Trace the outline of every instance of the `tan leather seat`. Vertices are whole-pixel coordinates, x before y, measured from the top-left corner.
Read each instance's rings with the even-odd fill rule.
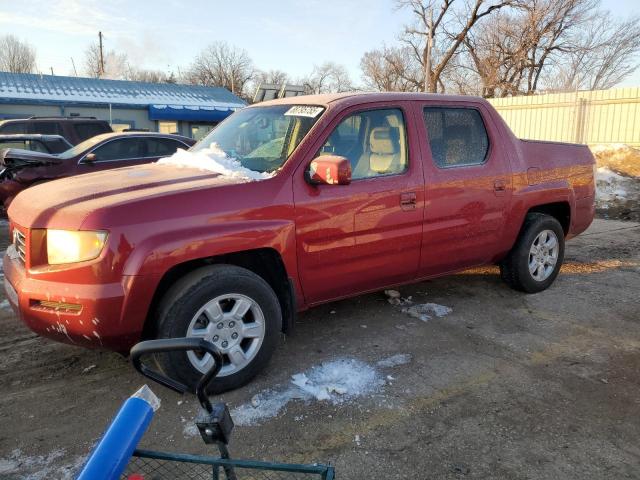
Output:
[[[391,173],[399,171],[400,163],[400,151],[399,132],[397,127],[376,127],[371,130],[369,141],[370,146],[369,163],[370,171],[380,174]]]

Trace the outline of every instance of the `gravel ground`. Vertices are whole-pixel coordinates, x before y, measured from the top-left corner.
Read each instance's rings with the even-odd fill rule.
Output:
[[[336,466],[339,479],[386,478],[605,479],[640,478],[640,224],[597,219],[587,233],[568,243],[565,268],[552,288],[534,296],[510,291],[499,279],[495,268],[479,269],[402,288],[400,294],[418,304],[431,303],[452,308],[424,321],[402,312],[406,305],[390,305],[382,292],[319,307],[301,315],[295,333],[284,339],[268,369],[251,384],[221,397],[240,415],[253,407],[266,415],[235,429],[231,452],[239,457],[294,462],[329,462]],[[121,403],[144,382],[122,357],[111,353],[79,349],[33,336],[0,302],[0,478],[63,479],[80,464]],[[178,395],[151,384],[163,403],[142,443],[146,447],[194,453],[208,452],[189,427],[198,405],[193,396]],[[314,396],[290,395],[292,375],[304,372],[310,377],[325,371],[317,367],[340,359],[354,374],[347,393],[332,391],[330,400],[317,400]],[[363,370],[374,376],[369,388],[353,387]],[[280,408],[266,411],[273,398],[281,402]]]

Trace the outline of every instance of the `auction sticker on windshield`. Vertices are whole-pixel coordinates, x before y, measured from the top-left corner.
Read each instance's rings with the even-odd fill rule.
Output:
[[[286,112],[283,114],[286,116],[302,116],[307,117],[314,118],[320,114],[324,109],[323,107],[309,106],[298,105],[292,107]]]

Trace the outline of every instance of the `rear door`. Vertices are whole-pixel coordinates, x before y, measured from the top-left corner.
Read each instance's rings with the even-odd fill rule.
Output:
[[[416,133],[409,120],[411,116],[410,103],[400,103],[352,108],[342,113],[332,122],[315,148],[314,152],[297,170],[294,179],[294,192],[298,262],[302,286],[307,302],[316,303],[374,289],[415,278],[419,266],[424,200],[424,181],[419,157],[416,153],[417,143]],[[354,177],[350,185],[311,185],[305,182],[304,175],[312,158],[321,154],[342,155],[350,160]]]
[[[421,275],[439,274],[465,267],[490,262],[499,252],[511,191],[509,162],[494,124],[486,107],[482,104],[471,106],[454,103],[440,104],[425,102],[422,107],[420,127],[426,184],[426,202]]]

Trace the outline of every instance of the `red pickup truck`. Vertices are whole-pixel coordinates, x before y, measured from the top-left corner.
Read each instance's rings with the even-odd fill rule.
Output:
[[[27,326],[41,335],[73,344],[125,352],[141,338],[200,336],[214,342],[223,353],[224,365],[212,391],[219,392],[247,383],[270,359],[281,331],[290,331],[297,311],[334,300],[439,276],[482,264],[499,264],[503,279],[514,289],[533,293],[547,288],[555,279],[563,259],[565,240],[586,230],[594,216],[594,159],[586,146],[518,140],[490,104],[481,98],[422,94],[375,93],[297,97],[261,103],[236,112],[194,147],[157,163],[88,174],[38,185],[18,195],[8,211],[13,242],[4,256],[5,288],[9,300]],[[165,373],[191,386],[211,364],[210,355],[180,352],[156,359]]]

